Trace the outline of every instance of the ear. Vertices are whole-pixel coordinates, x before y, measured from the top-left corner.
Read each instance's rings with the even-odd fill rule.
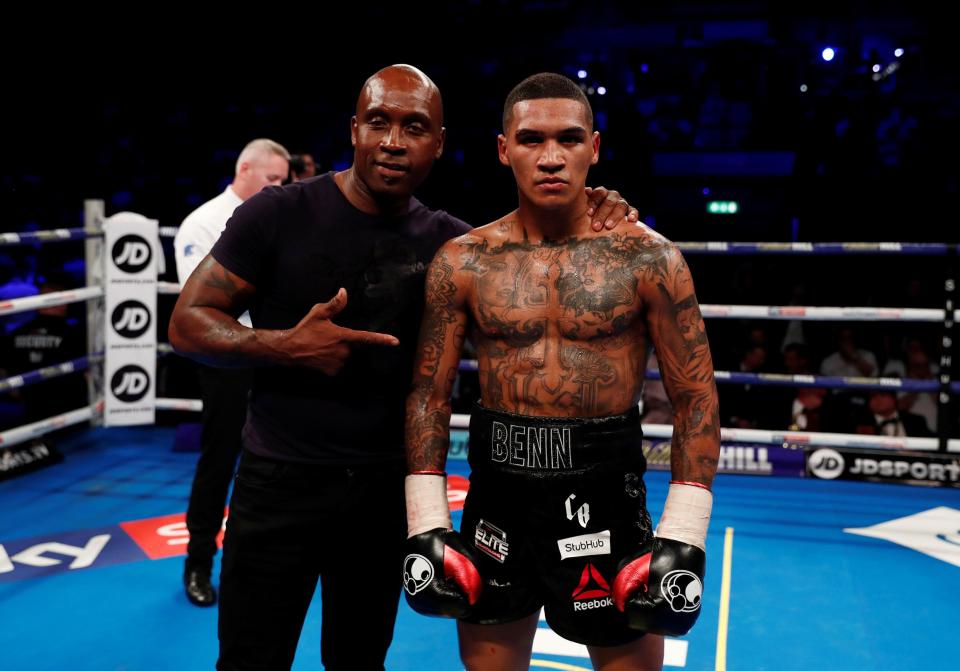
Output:
[[[439,134],[437,146],[435,154],[435,159],[439,159],[442,155],[444,149],[445,141],[445,137],[446,131],[445,127],[441,127]]]
[[[354,148],[357,144],[358,121],[356,116],[351,116],[351,143]]]
[[[509,157],[507,151],[507,139],[502,133],[497,137],[499,159],[502,165],[506,166],[510,165]]]
[[[593,142],[593,156],[591,161],[591,165],[596,165],[599,159],[600,135],[598,131],[594,131],[592,140]]]

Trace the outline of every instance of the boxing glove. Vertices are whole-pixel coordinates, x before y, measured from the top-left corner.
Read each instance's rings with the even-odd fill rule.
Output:
[[[466,615],[479,598],[482,584],[472,553],[452,528],[447,500],[445,475],[441,473],[417,473],[408,475],[405,483],[408,524],[408,537],[403,565],[403,584],[408,604],[417,612],[424,615],[455,618]]]
[[[682,636],[692,628],[701,611],[705,565],[705,542],[712,504],[712,495],[708,489],[697,483],[671,482],[666,504],[654,537],[621,561],[613,587],[613,597],[616,607],[625,613],[629,627],[651,633],[672,636]]]

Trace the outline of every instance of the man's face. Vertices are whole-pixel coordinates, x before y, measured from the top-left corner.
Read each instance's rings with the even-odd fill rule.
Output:
[[[498,139],[500,161],[512,169],[522,197],[537,207],[551,209],[568,207],[583,195],[588,169],[598,161],[599,133],[592,131],[585,107],[579,101],[562,98],[546,98],[520,101],[514,105],[509,126]]]
[[[809,372],[808,361],[804,355],[794,349],[787,349],[784,353],[783,357],[784,361],[784,366],[787,372],[791,374],[801,374]]]
[[[289,162],[281,156],[271,153],[266,153],[241,166],[241,170],[246,170],[247,178],[252,194],[257,193],[267,185],[280,186],[289,172]]]
[[[311,177],[316,175],[316,167],[315,162],[311,154],[303,154],[302,156],[304,168],[301,177]]]
[[[409,197],[429,173],[433,163],[442,153],[445,131],[441,124],[442,112],[439,98],[434,89],[419,79],[403,72],[387,71],[369,81],[360,96],[356,115],[352,120],[352,143],[354,147],[354,172],[374,196],[396,199]]]
[[[922,351],[913,351],[908,353],[907,358],[906,370],[908,378],[915,378],[926,379],[932,377],[929,360],[926,354]]]
[[[766,349],[756,346],[747,351],[744,355],[742,363],[745,369],[751,371],[755,371],[760,369],[764,365],[766,356]]]
[[[890,415],[896,411],[896,399],[892,392],[880,391],[882,392],[874,392],[870,395],[868,404],[870,411],[877,415],[886,416]]]

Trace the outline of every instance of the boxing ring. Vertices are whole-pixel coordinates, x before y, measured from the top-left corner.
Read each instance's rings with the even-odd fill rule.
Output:
[[[960,440],[951,437],[945,419],[950,396],[960,390],[950,366],[954,319],[953,280],[946,272],[943,308],[701,305],[704,318],[937,323],[942,331],[939,379],[853,378],[716,371],[717,384],[930,392],[941,395],[943,410],[938,437],[916,438],[725,428],[710,534],[703,614],[690,635],[667,642],[665,669],[806,669],[812,663],[831,669],[947,668],[955,657],[953,623],[960,615]],[[216,657],[216,616],[185,601],[179,577],[186,546],[184,515],[196,454],[172,451],[177,429],[171,426],[100,427],[103,355],[103,276],[88,267],[88,287],[0,303],[0,316],[75,301],[87,304],[91,335],[88,356],[0,380],[0,393],[65,375],[90,376],[91,404],[41,421],[0,432],[0,451],[28,460],[30,442],[64,427],[92,424],[57,442],[64,462],[0,483],[0,607],[5,625],[0,631],[0,669],[164,669],[211,668]],[[403,601],[387,669],[459,669],[453,623],[415,615]],[[920,255],[947,259],[957,252],[953,245],[884,243],[715,243],[678,243],[686,255]],[[656,520],[667,494],[670,425],[644,425],[650,469],[647,478],[649,510]],[[102,205],[89,204],[87,227],[0,236],[0,245],[84,242],[95,266],[102,254],[90,246],[101,236]],[[535,640],[532,668],[590,669],[585,649],[555,636],[542,621]],[[465,445],[468,416],[455,414],[451,422],[449,497],[456,526],[468,484]],[[319,591],[307,616],[294,669],[319,669]],[[194,399],[156,398],[157,410],[198,411],[201,404]],[[855,482],[849,472],[852,461],[874,463],[875,471]],[[159,295],[177,294],[177,284],[157,284]],[[173,236],[175,229],[160,227],[160,236]],[[475,370],[475,362],[463,361],[461,370]],[[158,343],[158,357],[170,349]]]

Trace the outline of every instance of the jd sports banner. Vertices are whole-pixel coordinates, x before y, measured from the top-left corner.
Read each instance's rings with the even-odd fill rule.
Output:
[[[159,253],[158,222],[135,213],[121,212],[105,220],[106,268],[105,283],[106,325],[104,374],[105,398],[104,421],[106,426],[153,424],[155,420],[157,261]]]

